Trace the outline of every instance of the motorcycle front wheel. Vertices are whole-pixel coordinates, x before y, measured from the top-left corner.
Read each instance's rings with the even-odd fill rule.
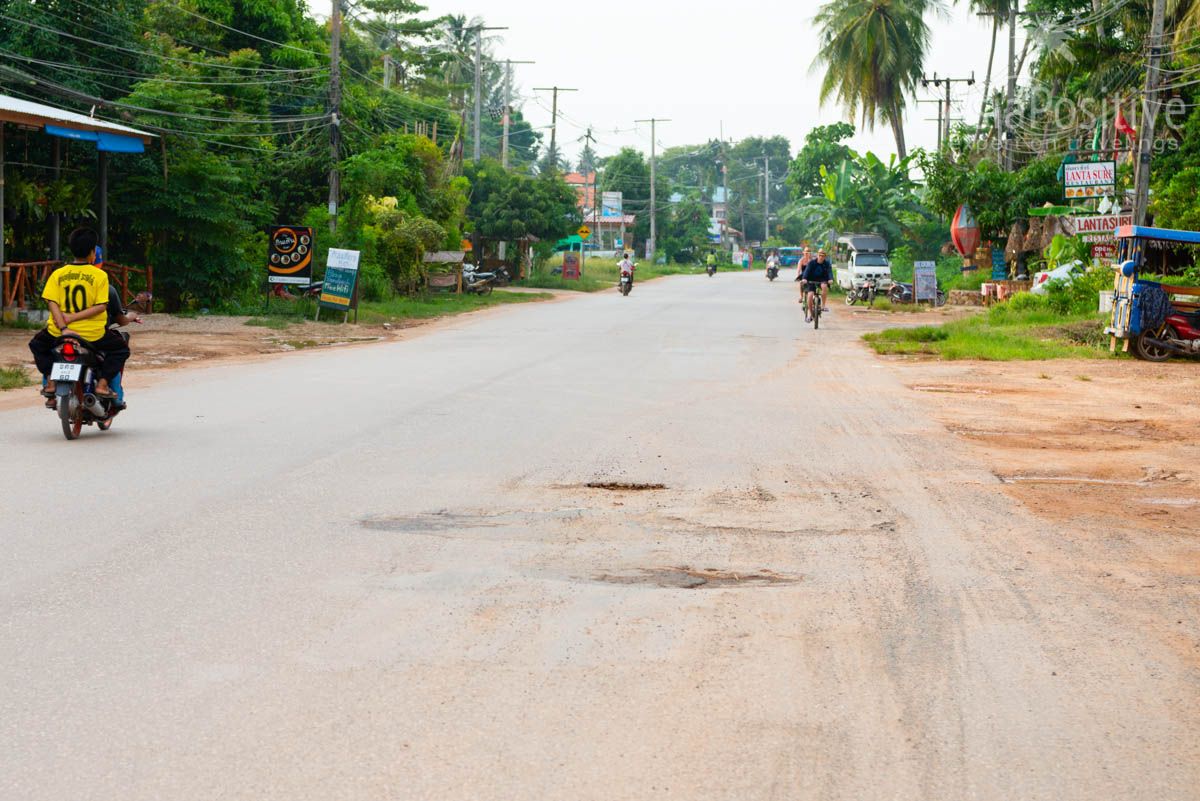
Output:
[[[852,290],[848,292],[845,298],[845,303],[852,306],[858,301],[857,293]]]

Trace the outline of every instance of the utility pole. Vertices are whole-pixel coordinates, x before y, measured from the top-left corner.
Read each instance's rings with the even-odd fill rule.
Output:
[[[331,123],[330,130],[331,152],[331,165],[329,175],[329,192],[328,209],[331,233],[336,230],[336,226],[340,193],[340,113],[341,93],[340,70],[340,49],[341,27],[340,0],[332,0],[331,21],[330,88]]]
[[[1009,140],[1012,134],[1008,130],[1007,119],[1014,101],[1017,81],[1016,68],[1016,31],[1019,0],[1011,0],[1009,11],[1009,38],[1008,61],[1008,76],[1005,107],[1000,119],[1002,124],[1001,138],[1001,145],[1003,149],[1004,165],[1006,171],[1012,171],[1014,164],[1014,154],[1012,144]]]
[[[516,61],[505,59],[504,88],[503,130],[501,148],[501,164],[507,170],[508,164],[511,102],[512,74],[512,64],[533,64],[535,61]]]
[[[770,227],[769,223],[770,205],[770,179],[769,156],[764,156],[764,160],[765,164],[764,169],[764,247],[766,246],[766,242],[770,237]]]
[[[648,258],[653,260],[656,249],[657,232],[656,223],[656,125],[660,122],[668,122],[672,120],[666,119],[651,118],[649,119],[635,120],[636,123],[649,122],[651,126],[650,190],[650,236],[647,245]]]
[[[942,137],[943,119],[943,107],[941,99],[935,99],[931,100],[925,99],[919,99],[915,101],[919,104],[927,104],[932,103],[937,105],[937,115],[936,120],[933,118],[925,118],[925,121],[937,121],[937,151],[941,150],[943,141]]]
[[[559,92],[569,92],[578,91],[578,89],[554,86],[552,87],[535,87],[534,91],[553,91],[552,108],[551,143],[549,152],[557,162],[558,154],[556,142],[557,122],[557,98]]]
[[[476,26],[474,30],[476,34],[475,43],[474,88],[474,110],[473,131],[474,135],[473,160],[477,162],[481,159],[481,128],[482,106],[482,35],[483,31],[502,30],[508,30],[504,27],[484,26]]]
[[[383,88],[386,90],[390,89],[391,84],[392,70],[391,57],[389,53],[385,53],[383,56]]]
[[[1156,120],[1160,109],[1159,91],[1164,35],[1165,0],[1154,0],[1150,36],[1148,44],[1149,51],[1145,93],[1143,99],[1143,114],[1139,131],[1138,158],[1135,169],[1135,193],[1133,219],[1134,225],[1144,225],[1147,216],[1150,178],[1150,169],[1155,133]]]
[[[953,78],[947,77],[939,78],[936,71],[931,79],[922,75],[921,83],[925,88],[932,84],[936,86],[944,86],[945,90],[944,105],[944,113],[938,112],[941,120],[939,135],[939,147],[950,147],[951,94],[951,84],[956,83],[964,83],[972,86],[975,82],[974,71],[969,78]]]

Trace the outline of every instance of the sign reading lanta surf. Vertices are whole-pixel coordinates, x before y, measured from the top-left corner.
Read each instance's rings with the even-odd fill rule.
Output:
[[[1111,161],[1071,163],[1063,165],[1064,199],[1068,201],[1079,199],[1099,198],[1115,194],[1116,178],[1116,163]]]
[[[1116,232],[1121,226],[1132,225],[1133,217],[1129,214],[1112,215],[1066,216],[1061,219],[1064,234],[1082,236],[1086,243],[1114,242]]]

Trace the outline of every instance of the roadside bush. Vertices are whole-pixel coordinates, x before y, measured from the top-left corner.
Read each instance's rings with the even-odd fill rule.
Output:
[[[1081,315],[1098,313],[1098,293],[1103,290],[1112,290],[1114,282],[1114,273],[1112,268],[1101,266],[1076,274],[1071,282],[1059,281],[1052,281],[1048,284],[1046,295],[1049,307],[1061,315]]]

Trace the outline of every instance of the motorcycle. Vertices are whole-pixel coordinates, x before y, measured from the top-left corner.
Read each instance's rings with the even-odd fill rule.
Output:
[[[628,296],[632,288],[632,274],[628,273],[622,272],[620,276],[619,290],[623,296]]]
[[[847,305],[853,305],[859,301],[866,302],[868,306],[872,306],[877,293],[877,283],[875,279],[866,279],[862,285],[851,289],[846,295],[845,301]]]
[[[766,274],[769,280],[773,282],[778,275],[779,270],[777,265],[773,264],[767,267]]]
[[[709,277],[711,277],[715,274],[716,270],[715,264],[709,264],[706,268],[706,272]]]
[[[494,272],[495,279],[493,284],[498,287],[506,287],[510,285],[512,278],[508,270],[507,266],[499,266]]]
[[[496,283],[496,273],[487,271],[478,271],[468,265],[463,271],[463,290],[470,294],[486,295],[492,292]]]
[[[53,352],[55,359],[48,379],[56,382],[54,409],[59,416],[63,433],[68,441],[79,437],[83,426],[95,424],[101,431],[107,431],[118,413],[126,408],[119,398],[106,398],[94,394],[99,375],[98,368],[104,357],[87,342],[76,336],[61,337]],[[113,382],[119,396],[119,382]],[[128,341],[129,335],[125,332],[120,333]]]
[[[894,282],[888,293],[889,300],[894,303],[913,303],[915,298],[912,283]],[[946,302],[946,295],[942,289],[938,288],[935,304],[938,308],[944,306]]]
[[[1134,341],[1134,353],[1138,358],[1153,362],[1163,362],[1175,355],[1200,355],[1200,310],[1185,311],[1173,306],[1166,319],[1158,329],[1152,332],[1144,330]]]

